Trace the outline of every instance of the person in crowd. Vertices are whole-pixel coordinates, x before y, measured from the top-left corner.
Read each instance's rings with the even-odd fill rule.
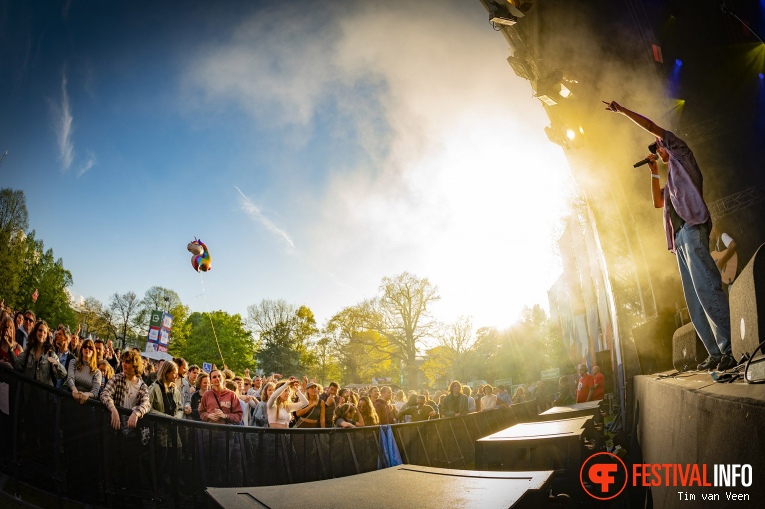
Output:
[[[188,364],[186,360],[179,357],[172,360],[176,364],[178,375],[175,381],[175,386],[181,395],[181,410],[186,415],[190,415],[191,411],[191,407],[190,402],[194,389],[187,375],[188,373]]]
[[[190,366],[189,366],[187,375],[189,383],[193,390],[193,393],[196,389],[196,379],[201,371],[200,367],[195,364]]]
[[[483,391],[484,395],[481,399],[481,411],[485,411],[490,410],[496,408],[496,404],[497,396],[493,392],[493,387],[488,384],[483,387]]]
[[[22,349],[26,349],[29,336],[36,323],[34,311],[28,310],[23,315],[24,317],[21,326],[18,326],[16,334],[16,341],[22,345]],[[18,325],[18,317],[16,322]],[[46,327],[46,335],[47,333],[47,325]]]
[[[339,383],[332,381],[325,389],[319,397],[324,401],[325,405],[325,416],[333,416],[335,410],[340,404],[340,399],[338,394],[339,388]]]
[[[594,378],[588,373],[586,364],[580,364],[577,369],[579,376],[577,383],[576,403],[583,403],[591,400],[594,392]]]
[[[54,336],[55,350],[60,362],[68,372],[71,362],[79,357],[78,353],[71,351],[70,348],[71,337],[63,326],[60,326],[56,331]],[[58,379],[55,386],[61,390],[64,386],[64,379]]]
[[[20,355],[22,351],[21,345],[15,341],[16,329],[14,321],[8,315],[0,321],[0,361],[1,361],[9,365],[11,364],[9,352],[13,351],[16,356]]]
[[[422,394],[426,397],[426,405],[428,405],[432,407],[436,412],[439,415],[440,411],[438,404],[432,399],[431,398],[428,390],[424,389],[421,393]]]
[[[210,388],[210,378],[209,374],[205,372],[201,372],[195,379],[195,387],[196,389],[192,396],[190,403],[191,408],[190,419],[197,421],[201,421],[198,408],[203,394]]]
[[[240,389],[241,377],[238,384],[236,380],[236,376],[234,380],[226,380],[224,383],[226,388],[231,391],[237,396],[242,412],[242,417],[241,421],[234,424],[241,425],[248,425],[250,416],[249,413],[249,406],[243,398],[250,398],[250,396],[245,395],[241,394]]]
[[[458,381],[453,381],[449,387],[449,393],[444,398],[443,402],[440,406],[440,413],[441,417],[457,417],[466,415],[469,412],[468,407],[468,399],[462,392],[462,384]]]
[[[112,340],[107,340],[105,347],[104,357],[110,364],[115,371],[120,367],[121,352],[118,350],[115,351]]]
[[[306,385],[305,390],[308,404],[304,407],[295,411],[297,422],[295,427],[300,428],[312,428],[327,427],[325,411],[325,402],[321,400],[319,396],[321,389],[319,385],[315,382],[311,382]]]
[[[176,382],[179,376],[178,364],[174,361],[166,361],[160,370],[157,375],[157,379],[149,388],[149,397],[151,408],[151,412],[170,416],[179,419],[183,417],[182,393],[178,390]],[[167,447],[167,434],[160,441],[161,447]]]
[[[70,340],[70,351],[75,355],[75,359],[78,356],[80,347],[82,343],[83,339],[79,335],[79,328],[77,333],[72,333],[67,326],[62,326],[66,332],[69,336]]]
[[[409,395],[408,399],[406,403],[402,408],[403,411],[411,407],[417,407],[417,400],[418,396],[415,391],[411,391]],[[403,414],[399,413],[399,422],[409,422],[412,420],[412,416],[409,414]]]
[[[392,391],[389,386],[383,386],[379,391],[379,398],[373,400],[373,404],[381,425],[392,424],[396,422],[397,413],[392,403],[391,404]]]
[[[93,340],[95,349],[96,357],[97,362],[99,362],[105,358],[105,347],[104,342],[99,337]]]
[[[575,403],[575,396],[573,393],[567,377],[559,377],[559,392],[557,398],[553,402],[553,406],[560,406],[569,405]]]
[[[465,385],[462,388],[463,393],[467,397],[468,401],[468,413],[472,413],[476,412],[476,404],[475,400],[472,396],[472,390],[469,386]]]
[[[100,398],[102,402],[111,413],[111,426],[116,430],[131,428],[136,428],[139,419],[149,412],[150,406],[148,387],[138,375],[143,369],[141,355],[129,349],[121,355],[121,372],[111,378],[104,388]],[[118,408],[132,410],[128,418],[120,415]]]
[[[307,406],[308,400],[299,389],[300,381],[290,376],[290,379],[279,382],[267,402],[267,411],[269,427],[274,428],[288,428],[290,423],[291,413]],[[291,396],[293,392],[297,395],[299,402],[291,402]]]
[[[18,330],[24,327],[25,321],[25,317],[23,311],[16,312],[14,317],[15,331],[15,335],[20,339],[22,339]],[[22,346],[22,352],[24,347]]]
[[[409,406],[405,408],[399,413],[399,417],[402,418],[406,416],[410,417],[412,422],[417,422],[437,418],[438,414],[431,406],[426,404],[427,399],[425,395],[423,394],[416,396],[417,402],[415,406]]]
[[[78,407],[92,398],[97,398],[102,386],[102,375],[97,366],[95,351],[92,340],[86,340],[80,347],[76,360],[69,363],[67,376],[63,387],[71,392],[73,403],[63,401],[61,427],[63,434],[63,446],[67,463],[66,476],[69,489],[84,499],[91,494],[82,484],[82,480],[89,474],[88,466],[97,463],[99,457],[98,450],[94,443],[98,435],[95,414],[92,408],[82,409]],[[55,336],[59,347],[69,343],[69,338],[60,327]]]
[[[27,341],[27,345],[23,352],[17,356],[13,350],[9,350],[9,356],[16,370],[23,372],[27,376],[51,386],[55,386],[55,380],[65,378],[67,373],[55,352],[49,334],[48,324],[41,319],[32,328]]]
[[[121,355],[121,372],[112,377],[106,384],[100,395],[101,401],[111,413],[110,422],[111,427],[118,432],[107,436],[107,445],[112,463],[107,469],[115,483],[131,485],[138,485],[141,471],[148,467],[145,463],[146,459],[142,454],[144,444],[148,443],[148,429],[142,429],[138,433],[139,420],[151,410],[148,387],[139,375],[143,372],[143,362],[139,353],[129,350]],[[122,413],[118,409],[129,410],[129,415]],[[126,500],[126,506],[131,506],[130,502]]]
[[[176,384],[179,374],[178,365],[173,361],[166,361],[157,374],[157,379],[149,388],[149,397],[151,408],[150,412],[179,419],[183,418],[182,396]],[[161,480],[165,488],[169,486],[176,470],[176,462],[171,459],[168,450],[173,439],[176,443],[176,447],[182,446],[177,429],[171,439],[169,427],[166,423],[159,422],[156,426],[156,442],[159,447],[155,449],[157,456],[157,464],[158,470],[161,474]]]
[[[203,394],[198,408],[201,420],[206,422],[236,424],[242,421],[242,409],[238,399],[235,393],[224,386],[223,373],[219,370],[215,369],[210,373],[210,377],[212,388]]]
[[[65,382],[66,387],[70,390],[74,400],[83,405],[89,398],[97,398],[101,389],[102,381],[102,374],[97,365],[96,356],[94,345],[92,340],[88,339],[83,342],[80,348],[78,357],[76,361],[69,363],[68,372]]]
[[[476,404],[476,411],[479,412],[482,410],[481,404],[481,400],[484,393],[483,392],[483,385],[479,384],[476,388],[476,395],[474,399]]]
[[[275,389],[275,382],[268,380],[262,387],[260,397],[260,402],[257,404],[252,418],[254,426],[261,427],[268,427],[269,424],[268,419],[268,401]]]
[[[511,396],[507,390],[506,386],[502,384],[498,385],[497,400],[497,406],[503,406],[508,407],[512,405],[513,401]]]
[[[524,384],[520,384],[516,389],[512,397],[512,404],[517,404],[522,403],[528,401],[528,396],[526,393],[526,389]]]
[[[593,381],[593,393],[591,399],[592,401],[596,401],[604,399],[604,389],[605,379],[598,365],[592,367]]]
[[[397,412],[401,410],[406,403],[406,396],[403,390],[398,390],[393,399],[393,404]]]
[[[364,423],[363,419],[353,404],[349,403],[345,403],[336,408],[333,418],[334,426],[345,428],[364,427]]]
[[[357,405],[357,409],[362,419],[366,426],[379,425],[379,417],[378,417],[373,404],[368,396],[362,396],[359,400]]]
[[[144,382],[147,386],[153,383],[156,378],[151,375],[156,375],[154,365],[149,359],[145,364],[143,373],[142,378]]]
[[[249,393],[260,401],[260,394],[262,387],[263,382],[259,376],[255,376],[252,380],[252,384]]]
[[[102,391],[105,385],[115,374],[113,369],[110,363],[104,359],[98,361],[97,366],[102,375],[100,392]]]

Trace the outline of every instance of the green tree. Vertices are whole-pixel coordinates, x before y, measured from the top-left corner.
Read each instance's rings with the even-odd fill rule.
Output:
[[[137,335],[137,326],[135,321],[138,311],[139,302],[135,293],[130,291],[121,295],[115,292],[110,298],[109,308],[112,312],[116,323],[117,329],[122,334],[121,339],[121,348],[125,349],[126,343],[129,339],[135,339]]]
[[[468,353],[475,342],[475,335],[471,318],[467,316],[461,316],[455,322],[441,326],[437,336],[440,344],[453,352],[453,365],[448,366],[448,370],[455,379],[466,381],[467,374],[465,362]]]
[[[319,333],[313,312],[308,307],[303,305],[296,309],[282,300],[278,301],[263,300],[260,304],[248,308],[251,323],[258,336],[258,351],[256,356],[259,370],[265,373],[283,372],[293,375],[306,374],[315,364],[316,360],[314,352],[310,349],[312,340]]]
[[[28,215],[23,191],[4,188],[0,190],[0,266],[3,270],[3,276],[0,280],[0,299],[4,299],[6,305],[19,309],[23,307],[17,299],[24,270],[24,253],[26,249],[25,232],[28,227]]]
[[[427,357],[422,366],[422,371],[425,376],[429,386],[445,390],[447,389],[448,385],[455,377],[455,369],[458,364],[458,355],[456,351],[448,346],[440,345],[426,351]]]
[[[92,334],[104,340],[108,340],[112,336],[116,339],[116,329],[114,325],[111,311],[107,308],[97,299],[93,297],[88,297],[79,305],[75,307],[77,322],[81,325],[83,333]]]
[[[315,342],[312,348],[312,352],[315,359],[314,373],[318,382],[325,386],[332,381],[341,381],[342,372],[340,363],[336,354],[332,339],[331,337],[325,335]]]
[[[211,313],[193,312],[183,324],[189,328],[184,346],[179,345],[174,353],[183,357],[191,364],[197,364],[201,366],[203,362],[210,362],[221,367],[224,359],[227,367],[240,374],[244,372],[244,368],[254,368],[254,344],[251,333],[246,329],[240,314],[231,315],[223,311],[215,311]],[[220,354],[218,348],[218,343],[220,347]]]
[[[154,310],[166,311],[171,314],[170,310],[176,307],[182,305],[182,301],[176,292],[170,289],[158,286],[153,286],[145,292],[144,297],[140,300],[134,322],[139,325],[141,329],[148,330],[151,312]]]
[[[392,358],[402,360],[407,377],[406,384],[412,385],[416,383],[418,370],[417,357],[423,339],[436,333],[437,323],[430,318],[428,305],[440,299],[437,288],[431,284],[427,278],[420,278],[406,271],[396,276],[383,278],[380,288],[382,295],[370,303],[373,309],[368,315],[373,319],[368,328],[377,331],[385,337],[390,347],[387,352]]]
[[[386,338],[377,331],[368,328],[368,324],[375,321],[374,312],[370,307],[362,304],[345,308],[336,314],[329,320],[325,329],[326,336],[330,338],[343,372],[343,382],[348,383],[370,383],[372,377],[393,377],[398,376],[398,372],[394,369],[391,352],[392,348]]]
[[[66,287],[72,285],[72,277],[70,272],[64,268],[62,259],[55,259],[52,248],[45,251],[43,241],[36,238],[33,230],[25,239],[24,254],[24,268],[15,301],[20,309],[32,309],[38,317],[46,320],[52,328],[61,323],[74,327],[76,319]],[[33,301],[33,295],[36,290],[38,295],[37,300]]]

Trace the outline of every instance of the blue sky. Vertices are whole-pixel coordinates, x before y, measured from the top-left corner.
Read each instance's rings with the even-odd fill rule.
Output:
[[[434,1],[408,2],[178,2],[3,2],[0,11],[0,107],[0,151],[9,151],[0,171],[0,186],[25,190],[31,226],[73,274],[72,294],[108,301],[109,295],[133,290],[140,296],[154,284],[174,289],[192,310],[220,309],[245,315],[247,306],[266,298],[311,306],[321,324],[339,309],[376,295],[381,278],[408,270],[438,285],[442,298],[432,311],[444,322],[471,315],[476,326],[512,324],[525,304],[546,303],[546,291],[562,271],[553,246],[573,186],[562,150],[547,141],[543,129],[549,122],[528,83],[515,76],[505,60],[510,53],[502,36],[492,30],[480,2]],[[213,270],[201,277],[192,270],[186,243],[199,236],[210,248]]]

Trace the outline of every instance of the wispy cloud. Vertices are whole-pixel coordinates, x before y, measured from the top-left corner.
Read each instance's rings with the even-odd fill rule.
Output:
[[[56,134],[59,153],[59,158],[62,170],[67,171],[70,169],[74,158],[74,146],[72,140],[72,136],[74,128],[70,102],[67,87],[68,81],[66,68],[64,68],[62,75],[61,93],[62,92],[60,105],[51,101],[51,106],[54,116],[54,129]]]
[[[87,158],[85,162],[78,171],[77,176],[79,178],[94,166],[95,166],[97,162],[95,154],[89,150],[87,152]]]
[[[234,186],[241,196],[240,203],[242,209],[254,220],[271,232],[282,238],[290,247],[290,249],[294,249],[295,246],[293,241],[287,232],[277,226],[268,218],[263,214],[259,206],[256,204],[249,198],[236,186]]]

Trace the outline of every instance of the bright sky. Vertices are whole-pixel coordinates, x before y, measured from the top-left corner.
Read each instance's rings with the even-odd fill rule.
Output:
[[[0,172],[0,186],[25,190],[31,226],[73,274],[73,294],[108,301],[110,294],[134,291],[140,296],[154,284],[174,289],[192,310],[220,309],[245,315],[247,306],[268,298],[311,307],[320,326],[338,310],[376,295],[381,278],[409,271],[438,285],[442,299],[433,309],[436,317],[449,323],[461,315],[472,315],[476,326],[505,326],[515,321],[524,305],[547,304],[546,293],[561,271],[554,245],[573,185],[561,147],[548,142],[543,130],[549,121],[528,83],[515,75],[505,60],[510,53],[502,35],[493,31],[478,0],[376,2],[208,2],[8,2],[0,16],[0,152],[9,150]],[[201,278],[192,270],[186,244],[197,236],[210,247],[213,269]]]

